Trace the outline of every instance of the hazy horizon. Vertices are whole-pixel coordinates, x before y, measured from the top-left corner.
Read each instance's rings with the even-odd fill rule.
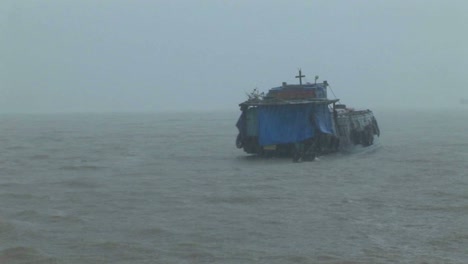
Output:
[[[462,1],[305,1],[127,1],[123,0],[107,1],[21,1],[5,0],[0,5],[0,57],[0,113],[151,112],[229,110],[238,111],[238,104],[246,99],[246,93],[256,88],[263,92],[284,82],[297,84],[297,70],[301,68],[306,81],[313,82],[315,74],[329,82],[334,93],[344,103],[354,108],[385,109],[442,109],[463,107],[460,103],[461,98],[468,99],[468,78],[464,70],[468,68],[468,37],[464,32],[468,22],[468,2]]]

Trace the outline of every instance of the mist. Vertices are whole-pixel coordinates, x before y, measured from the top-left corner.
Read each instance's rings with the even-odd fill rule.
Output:
[[[359,108],[432,109],[458,107],[461,98],[468,98],[468,78],[464,71],[468,68],[467,1],[364,1],[123,1],[60,1],[4,0],[0,5],[0,113],[136,112],[232,110],[237,110],[237,104],[247,99],[245,94],[255,88],[265,92],[283,82],[298,83],[294,77],[300,67],[306,76],[305,81],[313,82],[315,75],[329,82],[334,93],[345,104]]]

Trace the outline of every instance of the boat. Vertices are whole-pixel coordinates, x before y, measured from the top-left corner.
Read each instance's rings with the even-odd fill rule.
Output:
[[[306,77],[299,69],[299,75],[294,77],[299,78],[299,84],[288,84],[284,81],[281,86],[272,88],[266,94],[260,92],[256,89],[247,95],[249,99],[239,104],[241,114],[236,124],[239,132],[236,141],[237,148],[243,149],[245,153],[263,156],[280,156],[291,157],[296,162],[300,161],[313,160],[318,156],[345,150],[357,145],[364,147],[373,146],[375,136],[380,136],[380,131],[376,118],[371,110],[356,110],[339,103],[339,99],[328,99],[327,92],[329,85],[327,81],[317,82],[319,76],[315,76],[315,83],[302,83],[302,78]]]

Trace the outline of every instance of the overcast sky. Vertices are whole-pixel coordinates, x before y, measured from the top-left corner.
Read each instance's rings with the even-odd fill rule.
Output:
[[[246,1],[150,0],[43,0],[1,0],[0,8],[0,112],[107,112],[232,109],[238,110],[237,104],[246,99],[245,93],[256,87],[264,92],[282,82],[295,83],[298,67],[307,76],[305,81],[313,81],[315,75],[329,82],[336,96],[349,105],[368,108],[391,107],[410,108],[427,106],[441,108],[459,104],[460,98],[468,98],[468,0],[411,0],[360,1],[348,0]]]

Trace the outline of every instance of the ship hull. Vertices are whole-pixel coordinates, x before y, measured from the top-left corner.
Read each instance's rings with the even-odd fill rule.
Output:
[[[348,108],[342,104],[337,104],[339,99],[329,99],[327,95],[328,81],[302,84],[301,78],[304,77],[299,69],[299,75],[295,77],[300,79],[299,85],[295,84],[289,85],[284,81],[280,87],[271,88],[267,94],[261,93],[256,89],[248,96],[248,100],[238,105],[242,113],[236,125],[239,131],[236,141],[236,146],[243,149],[246,153],[265,156],[285,156],[292,157],[294,161],[305,160],[313,160],[318,155],[322,155],[348,149],[356,145],[367,147],[374,144],[374,137],[381,135],[376,119],[371,110],[356,110]]]
[[[245,153],[268,157],[274,156],[289,157],[295,161],[308,160],[312,160],[317,156],[348,150],[357,145],[364,147],[373,146],[375,137],[380,136],[380,130],[375,117],[371,110],[359,110],[341,109],[329,108],[330,115],[321,118],[329,119],[322,121],[330,125],[330,129],[321,130],[317,128],[317,120],[310,119],[306,122],[311,122],[315,130],[312,136],[306,138],[301,140],[274,144],[262,144],[261,135],[259,131],[261,121],[258,117],[259,108],[251,108],[244,111],[239,119],[238,125],[239,131],[236,141],[236,147],[243,149]],[[317,113],[313,112],[308,114],[312,116],[317,116]],[[294,132],[295,127],[285,128]],[[243,126],[239,126],[239,122],[243,122]]]

